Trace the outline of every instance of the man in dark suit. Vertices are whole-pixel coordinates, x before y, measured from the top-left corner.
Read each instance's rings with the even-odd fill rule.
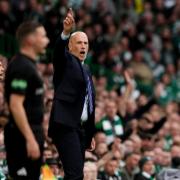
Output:
[[[49,135],[56,146],[60,156],[64,170],[65,174],[64,180],[83,180],[83,173],[85,150],[93,150],[95,147],[95,142],[93,138],[95,130],[94,122],[95,110],[95,95],[93,83],[92,78],[89,71],[84,65],[84,61],[86,57],[89,47],[87,35],[83,32],[78,31],[71,34],[73,28],[75,23],[72,10],[70,9],[67,14],[63,22],[63,31],[60,36],[57,40],[54,52],[53,60],[54,70],[54,75],[53,80],[55,92],[54,97],[51,114],[49,128]]]

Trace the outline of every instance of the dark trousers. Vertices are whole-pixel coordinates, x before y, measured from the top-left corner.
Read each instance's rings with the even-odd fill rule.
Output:
[[[53,143],[55,144],[59,154],[60,158],[60,159],[62,162],[63,167],[65,175],[64,180],[83,180],[83,176],[84,160],[85,154],[84,131],[83,129],[79,127],[78,129],[72,128],[62,125],[58,124],[57,126],[57,123],[53,129],[53,137],[52,135]]]
[[[5,128],[4,132],[5,140],[4,138],[6,149],[7,157],[7,161],[9,172],[10,177],[14,180],[39,180],[41,166],[42,164],[42,156],[38,159],[37,160],[33,160],[27,157],[26,143],[24,138],[17,128],[8,124]],[[42,155],[43,148],[44,142],[44,137],[43,130],[41,126],[36,126],[33,130],[35,136],[40,148],[41,154]]]

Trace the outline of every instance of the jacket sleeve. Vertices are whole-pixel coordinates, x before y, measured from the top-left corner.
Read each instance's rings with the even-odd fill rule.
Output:
[[[61,67],[62,69],[66,61],[65,54],[68,42],[68,40],[64,40],[60,37],[62,36],[60,34],[58,38],[56,41],[55,47],[54,49],[52,62],[53,62],[54,69],[55,71],[57,70],[61,70]]]
[[[54,50],[53,55],[52,64],[53,62],[54,74],[53,79],[55,90],[57,87],[57,86],[60,82],[62,77],[63,77],[64,70],[66,65],[66,61],[67,61],[65,54],[67,50],[66,48],[68,41],[69,40],[63,40],[60,35],[57,39]]]

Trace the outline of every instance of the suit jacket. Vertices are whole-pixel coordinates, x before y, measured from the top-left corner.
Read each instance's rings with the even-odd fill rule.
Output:
[[[54,97],[51,114],[50,121],[62,124],[66,126],[75,128],[78,127],[81,122],[81,116],[83,109],[86,93],[86,82],[84,73],[82,65],[79,59],[73,55],[69,53],[66,47],[68,40],[62,40],[60,36],[56,42],[53,59],[54,73],[53,79],[54,89],[55,92]],[[94,118],[95,120],[95,93],[91,75],[89,71],[88,72],[93,90],[92,96],[93,100],[93,113],[90,114],[88,110],[88,119],[83,125],[85,129],[88,142],[91,141],[93,135],[95,131]]]

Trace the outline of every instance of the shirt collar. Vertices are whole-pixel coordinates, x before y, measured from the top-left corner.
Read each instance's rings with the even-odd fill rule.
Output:
[[[151,175],[146,172],[144,172],[143,170],[142,175],[147,178],[151,178]]]

